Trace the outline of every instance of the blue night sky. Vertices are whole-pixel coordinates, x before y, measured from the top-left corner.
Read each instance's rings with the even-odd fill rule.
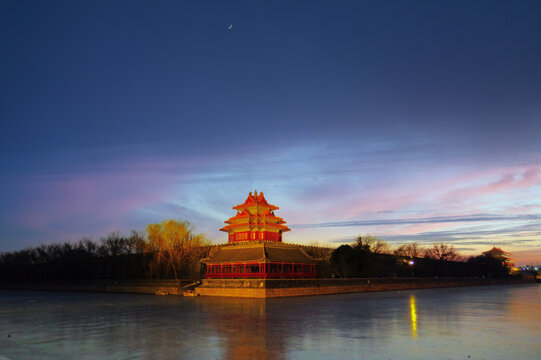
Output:
[[[261,190],[293,230],[285,235],[285,242],[338,246],[368,232],[395,245],[416,241],[426,246],[438,241],[453,244],[462,254],[477,254],[495,245],[512,252],[518,263],[541,262],[541,1],[215,1],[4,1],[0,2],[0,165],[0,251],[10,251],[45,243],[74,240],[87,236],[97,239],[111,231],[143,230],[147,224],[169,218],[187,219],[215,243],[225,242],[227,234],[217,231],[234,212],[231,207],[244,201],[249,191]]]

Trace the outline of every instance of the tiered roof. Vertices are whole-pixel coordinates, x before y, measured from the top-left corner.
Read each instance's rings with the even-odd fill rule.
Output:
[[[497,260],[502,262],[505,266],[512,267],[515,265],[511,262],[515,260],[515,259],[510,258],[510,253],[503,250],[494,246],[493,248],[488,251],[483,252],[482,254],[486,256],[489,256]]]
[[[208,258],[200,260],[205,263],[228,263],[261,262],[279,262],[302,263],[315,263],[318,261],[309,255],[301,248],[297,246],[289,244],[257,241],[258,242],[249,242],[238,244],[221,246]]]
[[[257,193],[257,190],[255,190],[253,195],[252,192],[250,192],[244,203],[234,206],[233,209],[238,210],[242,210],[246,208],[247,206],[256,205],[267,208],[271,210],[276,210],[280,208],[276,206],[268,203],[264,196],[263,192]]]
[[[510,253],[503,250],[494,246],[491,250],[483,252],[482,254],[489,256],[498,257],[506,257],[510,256]]]
[[[258,230],[265,227],[265,228],[283,232],[291,230],[285,224],[284,219],[275,215],[273,211],[279,209],[279,207],[268,203],[264,196],[263,191],[258,194],[256,189],[253,195],[251,191],[243,204],[235,205],[232,209],[237,210],[237,214],[224,222],[228,224],[219,230],[229,232],[235,231],[236,228],[245,227],[247,226],[251,229]]]

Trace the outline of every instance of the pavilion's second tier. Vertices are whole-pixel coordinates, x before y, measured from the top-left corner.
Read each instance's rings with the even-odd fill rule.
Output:
[[[273,210],[278,207],[269,208],[269,204],[256,203],[245,203],[234,208],[238,210],[236,215],[225,221],[227,225],[220,229],[220,230],[228,233],[228,238],[229,242],[246,241],[251,241],[256,240],[281,242],[283,232],[290,231],[282,218],[275,215]]]
[[[258,241],[263,241],[282,242],[282,232],[266,231],[230,231],[228,237],[228,242],[232,243],[233,242],[255,241],[260,240]]]
[[[228,238],[229,242],[246,241],[260,240],[263,241],[276,241],[281,242],[283,232],[291,230],[288,227],[282,224],[274,222],[265,222],[261,223],[248,221],[250,220],[245,218],[245,221],[239,221],[236,219],[235,221],[225,226],[220,230],[228,233]]]

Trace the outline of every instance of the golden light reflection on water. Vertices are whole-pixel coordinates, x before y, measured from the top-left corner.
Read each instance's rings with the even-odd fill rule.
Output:
[[[268,302],[264,299],[238,298],[216,298],[197,299],[204,304],[207,311],[206,318],[210,325],[216,328],[224,341],[224,351],[223,358],[229,360],[250,360],[254,359],[269,360],[283,360],[285,351],[285,341],[288,337],[288,327],[283,327],[273,318],[268,318]],[[279,331],[280,336],[272,336],[273,331]]]
[[[412,337],[415,338],[417,337],[417,321],[416,304],[416,300],[414,295],[410,295],[410,307],[411,325],[411,329]]]

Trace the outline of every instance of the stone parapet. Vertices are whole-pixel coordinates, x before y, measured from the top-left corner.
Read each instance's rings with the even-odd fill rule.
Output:
[[[434,288],[510,284],[527,283],[532,282],[516,279],[463,279],[399,278],[378,278],[376,279],[258,279],[204,279],[201,285],[195,289],[195,295],[202,296],[245,297],[258,298],[266,298],[300,296],[381,291]]]
[[[267,298],[318,295],[381,291],[471,286],[533,283],[536,279],[514,279],[510,278],[498,279],[458,279],[402,278],[381,278],[367,279],[362,279],[204,279],[200,286],[196,287],[192,280],[116,280],[68,281],[46,282],[0,282],[0,288],[5,289],[28,290],[102,292],[123,293],[173,295],[207,296]],[[191,284],[195,286],[187,292],[183,291],[183,287]]]

